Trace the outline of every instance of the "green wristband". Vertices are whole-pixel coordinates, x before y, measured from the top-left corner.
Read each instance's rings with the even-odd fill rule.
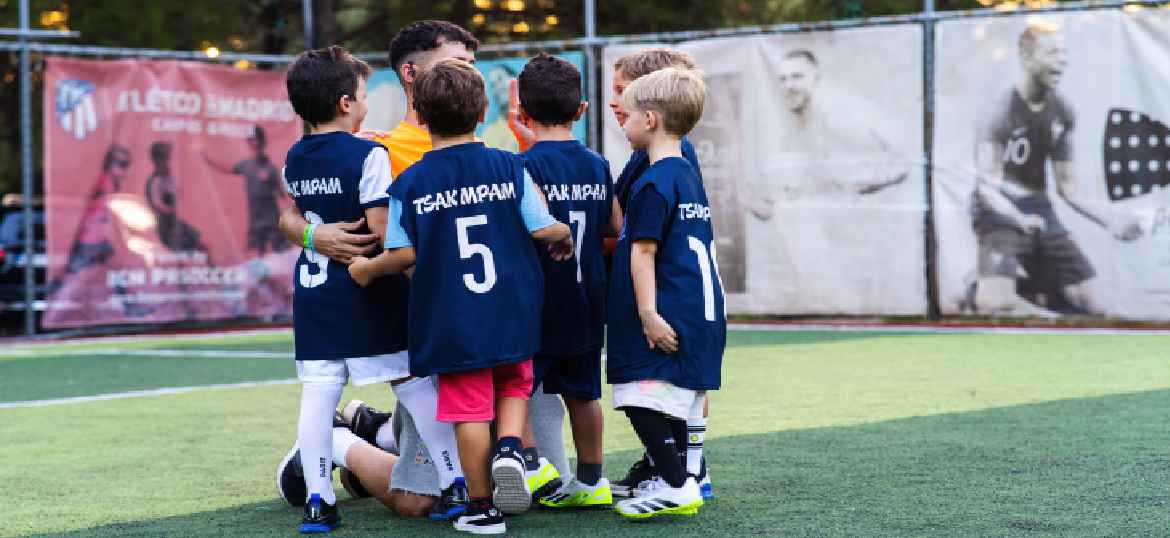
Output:
[[[303,236],[303,247],[315,253],[315,249],[312,242],[312,238],[318,223],[310,223],[305,229]]]

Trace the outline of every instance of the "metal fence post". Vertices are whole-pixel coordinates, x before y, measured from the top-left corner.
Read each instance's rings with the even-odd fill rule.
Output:
[[[924,222],[924,244],[927,311],[928,319],[937,320],[941,315],[939,296],[937,245],[937,236],[934,224],[933,153],[933,132],[934,92],[935,88],[934,71],[936,14],[934,0],[925,0],[923,10],[925,17],[923,24],[923,82],[924,86],[923,103],[924,108],[923,125],[924,188],[925,210],[923,214]]]
[[[302,0],[304,36],[305,42],[305,49],[310,50],[314,48],[314,25],[313,4],[313,0]]]
[[[34,266],[35,246],[32,205],[33,201],[33,176],[31,109],[31,78],[29,40],[29,0],[21,0],[19,9],[21,50],[20,55],[20,102],[21,157],[24,249],[24,284],[25,334],[31,336],[36,333],[35,307],[35,289]]]
[[[600,123],[604,117],[601,111],[603,110],[600,86],[597,79],[601,72],[597,60],[597,48],[593,41],[596,37],[596,0],[584,0],[585,44],[584,48],[586,73],[586,90],[590,103],[589,121],[587,126],[588,130],[588,144],[590,148],[600,153],[602,149],[600,138]]]

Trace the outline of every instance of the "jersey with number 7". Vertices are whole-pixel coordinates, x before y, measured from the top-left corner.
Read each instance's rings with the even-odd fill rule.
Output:
[[[523,161],[516,155],[486,147],[481,143],[467,143],[427,152],[422,159],[404,171],[390,187],[389,194],[402,206],[399,222],[415,252],[415,271],[411,281],[409,308],[409,345],[412,375],[422,376],[479,369],[526,360],[538,351],[544,282],[533,241],[521,213],[522,196],[536,196],[535,191],[526,194]]]
[[[720,368],[726,340],[725,300],[717,265],[710,209],[705,191],[692,166],[682,158],[672,157],[653,163],[631,188],[630,202],[614,256],[608,305],[607,379],[612,384],[649,380],[664,380],[676,386],[694,390],[717,390],[721,384]],[[672,355],[650,348],[643,333],[634,291],[630,263],[633,240],[656,240],[655,275],[657,311],[678,333],[679,350]],[[645,206],[637,202],[644,193],[664,203],[653,215],[639,213]],[[638,226],[639,230],[654,229],[652,235],[631,229],[631,223],[640,219],[657,220],[648,226]]]

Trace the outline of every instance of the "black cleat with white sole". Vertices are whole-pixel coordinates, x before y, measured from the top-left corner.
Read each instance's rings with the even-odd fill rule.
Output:
[[[504,534],[506,529],[503,515],[500,510],[489,501],[473,501],[468,507],[465,513],[454,520],[453,527],[457,530],[474,534],[481,535]]]

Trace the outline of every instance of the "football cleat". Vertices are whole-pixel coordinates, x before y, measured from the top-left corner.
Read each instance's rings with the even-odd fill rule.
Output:
[[[497,453],[492,462],[491,473],[495,486],[493,493],[493,503],[502,512],[506,514],[519,514],[528,510],[532,501],[531,491],[525,478],[525,467],[523,458],[520,453],[502,447]]]
[[[701,495],[706,502],[714,499],[714,494],[709,469],[707,465],[705,457],[701,458],[701,464],[700,473],[697,479]]]
[[[625,477],[612,483],[611,486],[613,496],[627,498],[632,497],[635,489],[644,482],[655,479],[655,474],[653,468],[647,457],[643,455],[642,459],[634,463]]]
[[[392,418],[392,413],[379,411],[360,400],[350,400],[343,409],[340,415],[344,423],[344,427],[348,427],[354,434],[373,446],[377,446],[376,438],[379,428]]]
[[[663,488],[668,488],[669,486],[665,480],[661,476],[656,476],[650,480],[645,481],[638,485],[633,491],[631,497],[635,498],[651,496],[657,491]]]
[[[278,466],[275,477],[276,487],[281,499],[291,506],[298,507],[305,505],[307,493],[307,488],[300,459],[299,446],[295,443],[284,457]]]
[[[540,457],[538,461],[539,468],[534,471],[529,471],[525,468],[525,479],[534,499],[538,499],[552,493],[562,486],[562,481],[558,470],[545,457]]]
[[[474,534],[486,535],[495,534],[503,534],[507,531],[502,512],[488,501],[479,501],[469,505],[465,513],[459,516],[454,520],[453,527],[457,530]]]
[[[550,494],[539,499],[539,504],[544,507],[557,509],[576,508],[609,508],[613,502],[612,492],[609,481],[602,477],[597,484],[592,486],[585,484],[574,478],[566,484]]]
[[[342,524],[336,505],[331,505],[323,502],[318,494],[313,494],[306,505],[299,533],[306,534],[313,534],[328,533],[337,528]]]
[[[453,521],[465,513],[470,502],[464,478],[458,476],[452,485],[442,491],[439,500],[433,505],[429,515],[429,520],[446,522]]]
[[[659,488],[647,496],[629,499],[619,502],[614,506],[614,510],[621,516],[632,519],[646,519],[664,515],[683,515],[687,516],[696,515],[699,509],[704,503],[697,484],[693,477],[688,477],[682,487],[674,488],[667,486]]]

